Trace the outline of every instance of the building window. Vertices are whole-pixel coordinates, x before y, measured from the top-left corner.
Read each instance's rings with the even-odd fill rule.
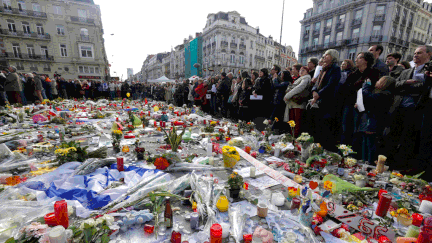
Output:
[[[338,20],[340,23],[344,23],[345,21],[346,16],[347,15],[344,14],[340,15]]]
[[[231,55],[230,58],[231,56],[231,61],[230,59],[231,63],[235,63],[235,55]]]
[[[41,12],[41,8],[39,4],[35,3],[33,3],[32,8],[33,6],[33,11],[37,12]]]
[[[244,56],[240,56],[239,58],[239,62],[240,64],[244,64],[245,60],[245,57]]]
[[[320,28],[320,22],[317,22],[315,25],[315,30],[318,30],[319,32]]]
[[[48,57],[48,50],[47,46],[41,46],[41,55],[46,56],[44,57]]]
[[[356,48],[353,48],[349,50],[348,60],[349,59],[353,61],[355,61],[356,53]]]
[[[385,13],[385,5],[379,5],[378,7],[377,5],[376,14],[377,15],[384,15]]]
[[[399,5],[396,7],[396,15],[394,16],[399,16],[401,9]]]
[[[355,19],[358,20],[362,18],[362,8],[361,10],[357,10],[355,14]]]
[[[62,10],[61,6],[53,6],[53,13],[58,15],[62,15]]]
[[[316,12],[320,13],[322,10],[322,4],[319,4],[318,7],[318,11]]]
[[[343,36],[343,32],[338,32],[336,35],[336,41],[341,41]]]
[[[81,18],[86,19],[87,17],[87,15],[86,10],[78,9],[78,17]]]
[[[372,36],[376,36],[374,37],[381,35],[381,27],[380,25],[376,25],[372,27],[374,28],[373,29]]]
[[[236,43],[236,38],[233,36],[231,40],[231,43]]]
[[[14,57],[20,57],[21,55],[20,47],[19,44],[15,43],[14,42],[13,47]]]
[[[27,50],[29,57],[34,57],[35,55],[35,51],[33,45],[29,44],[27,44]]]
[[[65,57],[69,56],[67,54],[67,46],[64,44],[60,44],[60,47],[61,57]]]
[[[64,26],[60,25],[57,25],[56,30],[57,28],[57,34],[60,35],[65,35],[65,31]]]
[[[397,26],[393,26],[392,29],[391,36],[395,36],[396,34]]]
[[[82,36],[88,36],[89,35],[88,31],[89,30],[85,28],[81,28],[80,32]]]
[[[318,44],[318,38],[317,37],[313,39],[312,47],[313,46],[319,45]]]
[[[310,31],[310,26],[306,26],[305,29],[305,35],[309,35]]]
[[[359,37],[359,28],[355,28],[357,29],[353,29],[352,36],[352,38],[356,38]]]
[[[94,47],[90,46],[81,45],[80,47],[80,51],[81,57],[86,58],[93,58],[93,48]]]
[[[328,44],[330,41],[330,35],[326,35],[324,38],[324,44]]]
[[[30,28],[30,27],[29,23],[25,22],[22,23],[23,31],[24,33],[29,34],[31,33]]]
[[[332,23],[332,19],[330,18],[331,19],[327,19],[326,23],[326,27],[331,28]]]
[[[25,2],[21,1],[18,2],[18,7],[19,11],[25,11],[26,9],[26,7]]]
[[[8,28],[10,32],[15,32],[16,34],[17,30],[16,32],[16,27],[14,21],[10,20],[8,20]]]
[[[12,10],[11,4],[10,0],[3,0],[3,5],[4,9],[7,9]]]
[[[37,24],[37,27],[36,25],[38,35],[44,35],[44,29],[42,25],[41,24]]]
[[[403,20],[405,20],[408,12],[405,8],[405,10],[403,10],[402,19]]]

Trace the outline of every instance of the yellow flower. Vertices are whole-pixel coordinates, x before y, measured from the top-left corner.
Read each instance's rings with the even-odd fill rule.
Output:
[[[217,125],[217,122],[216,121],[213,121],[209,124],[213,126]]]
[[[292,128],[296,126],[295,121],[293,120],[291,120],[287,123],[291,126],[289,127],[293,127]]]
[[[324,189],[328,190],[328,191],[332,192],[332,188],[333,184],[331,181],[325,181],[324,184]]]
[[[275,121],[278,122],[280,120],[276,117],[275,116]]]

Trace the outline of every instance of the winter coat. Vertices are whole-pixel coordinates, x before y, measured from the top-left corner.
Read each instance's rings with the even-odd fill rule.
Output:
[[[6,78],[6,80],[4,84],[4,91],[8,92],[10,91],[14,91],[18,92],[23,91],[22,88],[22,82],[19,77],[17,73],[13,72],[15,73],[9,73],[9,74]]]
[[[294,108],[305,109],[306,107],[306,102],[305,102],[301,104],[297,104],[297,103],[292,101],[291,98],[296,95],[301,93],[303,91],[309,87],[311,80],[311,76],[309,75],[304,75],[306,76],[302,76],[296,80],[295,80],[293,84],[289,85],[287,89],[286,88],[286,93],[283,99],[286,103],[286,107],[284,117],[284,122],[288,122],[290,120],[289,115],[289,110]]]
[[[274,79],[273,82],[274,91],[274,95],[273,104],[276,105],[282,104],[284,103],[283,99],[285,95],[285,92],[287,88],[290,83],[289,81],[285,81],[278,79]]]

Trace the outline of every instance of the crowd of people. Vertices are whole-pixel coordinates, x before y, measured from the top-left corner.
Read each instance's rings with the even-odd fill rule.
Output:
[[[383,51],[382,45],[374,45],[366,52],[358,53],[355,60],[340,60],[338,51],[329,48],[321,58],[309,58],[307,64],[296,64],[283,70],[276,64],[269,70],[265,68],[241,73],[236,77],[232,72],[209,77],[160,84],[117,82],[104,83],[96,81],[65,80],[58,74],[53,78],[35,73],[19,74],[14,67],[2,70],[0,76],[0,91],[2,104],[8,102],[26,104],[59,97],[66,98],[103,98],[112,99],[129,97],[134,100],[148,98],[165,101],[180,106],[198,106],[211,115],[236,120],[253,121],[260,129],[264,120],[271,119],[273,131],[277,134],[287,133],[291,131],[287,122],[293,120],[295,124],[294,135],[298,137],[301,132],[309,132],[326,150],[337,151],[337,144],[351,145],[357,158],[373,165],[379,153],[387,156],[390,166],[409,175],[424,170],[431,171],[432,153],[432,75],[429,71],[432,47],[428,46],[421,46],[416,49],[412,63],[401,61],[402,56],[398,53],[390,53],[385,58],[385,63],[379,59]]]
[[[244,72],[235,77],[233,73],[226,73],[205,79],[185,80],[181,83],[147,86],[147,96],[173,103],[179,106],[184,104],[200,106],[202,110],[215,116],[238,120],[253,121],[259,126],[266,118],[273,122],[273,131],[278,134],[290,132],[290,128],[287,122],[293,120],[296,124],[294,133],[296,137],[302,132],[307,132],[314,136],[315,140],[328,150],[336,152],[338,143],[349,145],[358,153],[353,156],[373,165],[379,154],[385,155],[391,168],[409,174],[414,174],[425,170],[432,173],[432,75],[429,71],[429,64],[432,54],[432,46],[423,46],[416,48],[412,62],[401,61],[402,56],[398,53],[391,53],[384,57],[385,62],[379,60],[384,48],[380,45],[373,45],[365,52],[358,53],[355,60],[340,60],[338,51],[330,49],[320,58],[309,58],[307,65],[297,64],[284,70],[275,64],[270,71],[264,68],[258,71]]]

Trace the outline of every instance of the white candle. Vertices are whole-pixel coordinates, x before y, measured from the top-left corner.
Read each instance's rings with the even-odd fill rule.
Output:
[[[207,157],[211,157],[212,155],[212,150],[213,146],[212,148],[212,143],[209,139],[209,142],[207,144]]]
[[[52,228],[48,235],[51,243],[66,243],[66,235],[65,228],[62,226],[57,226],[53,228]]]
[[[251,168],[250,166],[250,176],[251,178],[255,178],[256,176],[256,169],[253,165]]]
[[[214,166],[214,158],[213,157],[209,157],[209,165]]]

